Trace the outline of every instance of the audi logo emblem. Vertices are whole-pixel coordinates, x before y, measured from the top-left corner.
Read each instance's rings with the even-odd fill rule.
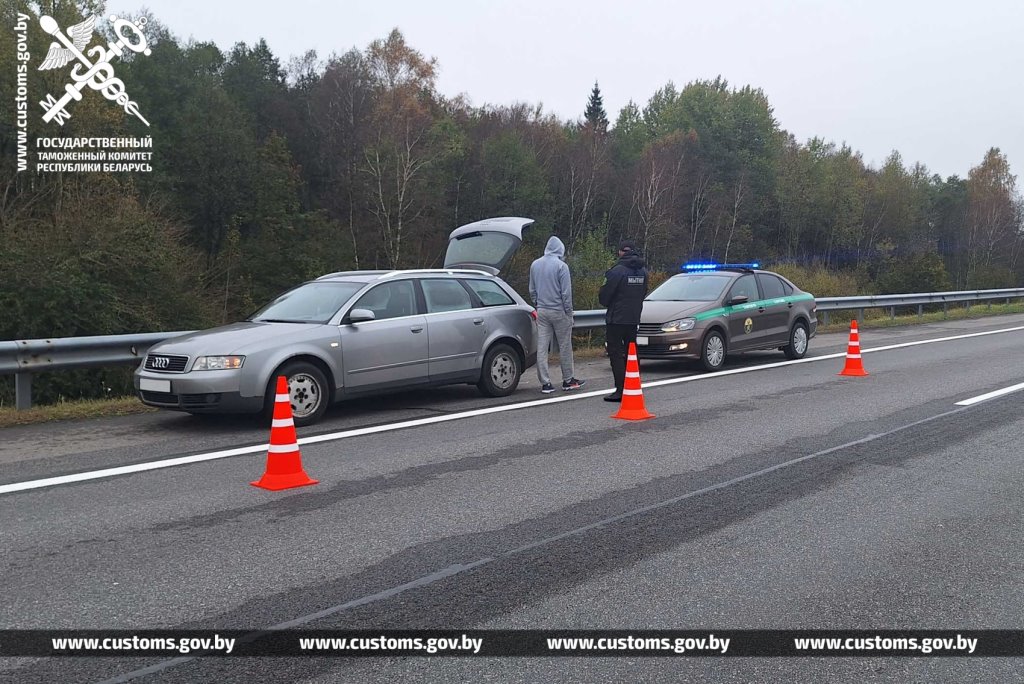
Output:
[[[152,357],[152,367],[158,369],[166,369],[169,365],[170,359],[166,357]]]

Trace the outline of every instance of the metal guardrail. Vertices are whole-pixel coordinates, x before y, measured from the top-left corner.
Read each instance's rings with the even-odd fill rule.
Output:
[[[136,364],[145,358],[146,351],[152,346],[167,339],[186,334],[191,331],[172,332],[24,340],[0,342],[0,375],[13,373],[15,377],[15,405],[18,410],[31,408],[31,386],[33,374],[38,372],[91,367]]]
[[[33,373],[77,368],[135,364],[142,360],[150,347],[165,340],[187,334],[194,331],[170,332],[7,341],[0,341],[0,375],[15,374],[15,403],[18,410],[31,408],[31,386]],[[821,298],[816,300],[817,309],[823,316],[823,324],[829,324],[829,312],[843,310],[857,310],[858,320],[863,320],[864,310],[871,308],[888,308],[893,319],[897,307],[917,306],[918,316],[922,316],[925,305],[943,304],[944,314],[951,303],[966,303],[1004,299],[1024,298],[1024,288]],[[575,312],[574,329],[584,330],[604,327],[605,310],[584,310]]]
[[[918,317],[923,316],[924,305],[943,304],[943,311],[947,314],[949,303],[966,303],[1004,299],[1009,303],[1010,299],[1024,298],[1024,288],[1000,289],[906,294],[816,298],[817,311],[822,315],[824,326],[829,324],[829,312],[844,310],[857,310],[857,320],[864,320],[864,309],[875,308],[890,308],[890,317],[895,318],[896,307],[916,306]],[[575,311],[574,329],[590,329],[604,326],[604,310]]]

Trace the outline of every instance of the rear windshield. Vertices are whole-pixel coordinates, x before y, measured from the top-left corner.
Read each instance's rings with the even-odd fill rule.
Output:
[[[252,316],[249,320],[260,321],[306,323],[327,323],[352,296],[364,287],[366,283],[346,282],[322,282],[318,281],[304,284],[281,295]]]
[[[715,301],[721,297],[725,288],[732,279],[732,276],[713,274],[688,274],[674,276],[650,293],[646,299],[650,301]]]
[[[512,235],[498,232],[474,232],[457,238],[449,243],[444,263],[445,267],[461,264],[477,264],[489,266],[500,270],[520,245],[521,241]]]

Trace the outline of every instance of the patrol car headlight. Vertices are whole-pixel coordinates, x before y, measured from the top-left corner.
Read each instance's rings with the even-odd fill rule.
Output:
[[[694,328],[696,321],[694,318],[686,318],[682,319],[671,321],[663,325],[660,329],[664,332],[677,332],[690,330]]]
[[[197,358],[192,368],[193,371],[210,370],[215,370],[238,369],[242,367],[245,356],[204,356]]]

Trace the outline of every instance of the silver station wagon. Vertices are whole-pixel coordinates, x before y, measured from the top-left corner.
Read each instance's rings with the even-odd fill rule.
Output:
[[[456,383],[475,384],[484,395],[499,397],[514,393],[523,372],[536,363],[536,313],[498,274],[522,243],[522,231],[534,221],[521,217],[489,218],[452,231],[443,269],[336,272],[303,284],[283,294],[244,321],[168,340],[152,347],[134,375],[134,384],[143,404],[192,413],[254,413],[271,411],[276,377],[286,375],[296,425],[309,425],[322,417],[330,403],[374,393]]]

